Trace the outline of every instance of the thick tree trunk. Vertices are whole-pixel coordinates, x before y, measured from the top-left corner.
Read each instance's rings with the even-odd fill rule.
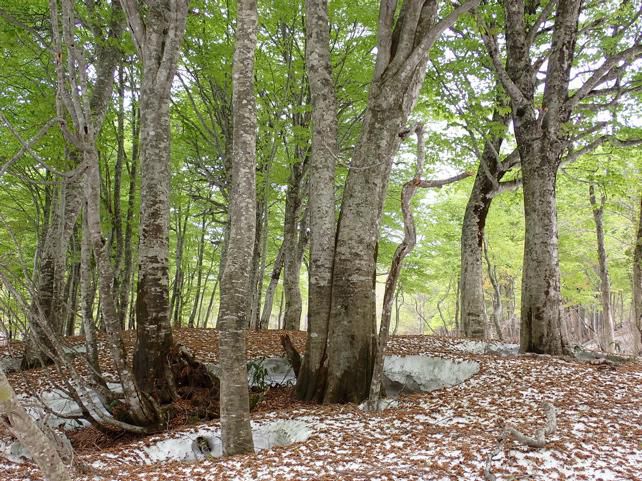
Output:
[[[219,345],[221,372],[220,408],[223,451],[226,456],[254,451],[249,412],[249,397],[247,376],[245,330],[248,324],[248,304],[251,299],[250,275],[256,225],[256,189],[255,180],[256,158],[256,103],[254,89],[254,63],[257,33],[257,6],[255,0],[240,0],[237,5],[237,25],[233,69],[233,147],[232,182],[229,208],[230,220],[229,242],[221,285],[221,299],[218,324],[220,330]]]
[[[375,275],[377,244],[380,215],[392,158],[399,145],[399,133],[406,119],[401,110],[380,111],[372,109],[366,114],[361,139],[352,161],[355,168],[350,170],[344,194],[337,235],[332,286],[332,306],[328,347],[328,383],[324,398],[324,402],[360,402],[368,396],[374,358],[376,309],[375,296]]]
[[[473,186],[464,215],[461,239],[461,276],[459,289],[460,293],[460,323],[465,337],[483,338],[487,329],[487,317],[484,303],[482,254],[484,229],[487,216],[492,199],[488,195],[493,191],[493,185],[480,166]]]
[[[545,161],[539,162],[531,156],[522,155],[522,169],[524,173],[524,203],[526,232],[525,238],[522,289],[520,347],[523,352],[547,353],[561,355],[564,347],[561,330],[561,300],[555,189],[557,164]],[[546,150],[542,149],[535,155],[543,157],[547,155]]]
[[[331,304],[332,276],[336,222],[335,211],[335,166],[339,151],[337,133],[337,105],[330,61],[327,0],[306,0],[306,70],[309,79],[312,105],[312,136],[309,189],[310,229],[310,256],[308,298],[308,333],[304,360],[297,381],[297,395],[303,399],[322,398],[325,387],[326,354]]]
[[[146,393],[161,401],[168,401],[176,396],[172,373],[169,365],[168,356],[173,343],[169,307],[168,250],[169,236],[170,142],[169,107],[171,88],[176,68],[187,15],[187,0],[149,2],[144,10],[133,0],[123,0],[122,3],[143,68],[140,103],[141,206],[139,253],[139,267],[136,306],[137,334],[134,356],[134,372],[138,386]]]
[[[605,352],[612,353],[615,351],[615,342],[613,315],[611,300],[610,283],[606,250],[605,244],[603,218],[604,208],[606,199],[604,194],[602,194],[599,205],[596,199],[594,185],[590,183],[589,190],[589,198],[592,208],[596,231],[598,260],[598,268],[600,276],[600,293],[602,308],[602,323],[600,333],[600,345]]]
[[[336,238],[332,279],[332,301],[330,315],[328,341],[328,375],[323,398],[325,402],[360,402],[368,396],[374,358],[375,320],[376,315],[375,294],[375,272],[379,226],[393,156],[397,151],[400,139],[399,134],[415,104],[424,79],[429,50],[441,33],[455,22],[459,16],[475,6],[479,1],[471,0],[457,8],[436,24],[437,2],[404,2],[399,18],[394,22],[395,10],[390,2],[382,2],[379,20],[377,56],[373,81],[370,85],[368,103],[359,140],[353,154],[343,198]]]
[[[641,349],[642,327],[642,195],[640,198],[640,208],[637,235],[635,239],[635,243],[633,261],[633,272],[632,276],[633,284],[632,294],[633,300],[633,327],[638,329],[635,337],[638,353]]]
[[[505,89],[510,96],[513,124],[522,167],[525,217],[525,237],[522,291],[520,349],[527,352],[563,354],[566,346],[562,334],[561,301],[555,190],[556,176],[563,150],[568,140],[565,124],[569,119],[572,107],[568,104],[570,71],[572,66],[581,0],[557,2],[556,11],[541,107],[536,102],[535,68],[531,61],[530,51],[534,37],[528,31],[525,2],[505,0],[507,58],[505,71],[487,32],[484,38]]]

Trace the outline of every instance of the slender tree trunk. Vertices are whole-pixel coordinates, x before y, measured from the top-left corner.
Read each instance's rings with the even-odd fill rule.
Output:
[[[469,176],[465,174],[441,181],[426,181],[422,180],[425,158],[425,146],[422,125],[417,125],[414,130],[417,137],[417,153],[415,177],[403,186],[401,197],[401,206],[404,224],[404,237],[401,243],[397,247],[393,256],[385,287],[381,320],[374,365],[368,400],[368,410],[376,410],[379,403],[383,375],[384,353],[388,340],[392,308],[398,281],[401,271],[403,261],[414,249],[416,242],[416,229],[411,204],[412,199],[418,187],[439,187]]]
[[[95,373],[101,372],[99,363],[96,330],[93,314],[93,305],[94,289],[91,280],[91,253],[90,236],[86,211],[82,220],[81,252],[80,253],[80,277],[81,307],[83,334],[85,338],[86,356],[88,363]]]
[[[4,372],[0,367],[0,414],[11,432],[30,453],[34,461],[40,468],[45,478],[50,481],[71,481],[71,477],[54,444],[42,431],[17,400],[16,396],[7,379]]]
[[[123,226],[121,202],[121,192],[123,168],[125,160],[125,106],[124,108],[125,94],[124,71],[122,61],[118,68],[118,108],[116,113],[117,121],[117,150],[116,163],[114,169],[113,202],[112,234],[111,241],[114,251],[114,270],[115,274],[114,285],[114,291],[118,294],[116,300],[119,320],[125,318],[122,305],[120,305],[123,297],[120,296],[121,286],[125,282],[122,276],[124,273],[122,268],[124,243]]]
[[[267,236],[268,222],[267,202],[268,202],[266,189],[262,189],[261,198],[257,203],[256,214],[256,228],[250,276],[251,296],[250,302],[248,306],[249,310],[247,318],[249,323],[247,327],[254,330],[257,329],[260,314],[259,307],[262,294],[265,260],[265,251]],[[263,170],[265,176],[265,167]]]
[[[180,328],[182,323],[182,298],[184,286],[184,275],[183,257],[187,223],[190,216],[190,212],[191,202],[188,202],[184,217],[182,214],[182,207],[179,205],[176,212],[176,239],[175,262],[175,273],[171,299],[169,305],[169,309],[172,314],[173,322],[175,328]]]
[[[635,243],[633,259],[633,271],[632,275],[633,283],[632,295],[633,299],[633,328],[638,330],[634,335],[635,343],[638,353],[641,351],[642,325],[642,194],[640,197],[640,208],[637,234],[635,239]]]
[[[37,273],[37,288],[34,308],[42,314],[51,328],[58,334],[63,334],[64,322],[63,317],[65,301],[63,297],[67,250],[81,206],[82,194],[82,187],[77,177],[62,184],[56,191],[55,196],[50,205],[50,215],[44,243],[41,250]],[[47,338],[39,331],[37,326],[32,326],[28,335],[22,362],[23,370],[51,361],[38,345],[42,343],[47,346]]]
[[[484,231],[487,217],[492,201],[492,192],[505,173],[501,168],[497,155],[500,151],[509,117],[496,110],[493,115],[489,137],[479,160],[480,164],[466,208],[462,225],[461,246],[461,274],[459,287],[460,299],[460,323],[464,336],[475,338],[483,338],[487,330],[486,312],[484,303],[482,259]],[[503,125],[503,132],[497,132],[497,125]],[[502,103],[501,97],[497,103]]]
[[[205,236],[207,225],[207,219],[204,214],[201,224],[201,234],[199,242],[197,258],[197,265],[196,267],[197,273],[196,294],[188,322],[188,328],[194,328],[196,320],[198,324],[197,315],[202,297],[201,289],[202,285],[203,263],[205,244]]]
[[[123,394],[134,423],[140,426],[149,426],[159,422],[159,413],[157,407],[151,398],[143,398],[133,375],[127,365],[127,357],[119,323],[117,315],[113,285],[114,274],[108,245],[102,238],[100,212],[100,182],[97,150],[88,147],[84,153],[86,168],[84,187],[85,202],[84,207],[86,214],[87,232],[96,263],[100,300],[99,312],[101,313],[109,340],[110,352],[121,384],[123,388]]]
[[[596,231],[598,259],[600,278],[600,294],[602,306],[602,310],[601,343],[602,349],[610,353],[614,352],[615,342],[613,317],[607,256],[606,251],[604,233],[603,216],[606,197],[602,194],[599,205],[596,199],[594,185],[590,183],[589,190],[589,198],[592,208]]]
[[[299,240],[298,220],[300,215],[302,199],[300,189],[301,185],[302,163],[291,165],[291,169],[286,196],[284,222],[284,276],[283,285],[285,298],[284,329],[289,330],[299,330],[302,311],[302,298],[300,288],[300,275],[301,263],[297,254],[297,247]]]
[[[275,259],[270,279],[270,282],[266,291],[263,309],[261,317],[259,329],[267,329],[270,321],[275,293],[277,288],[282,268],[283,268],[284,248],[284,243],[282,243]]]
[[[203,325],[203,327],[207,327],[207,325],[209,322],[213,305],[219,283],[218,276],[213,287],[212,291],[208,305],[205,318]]]
[[[497,337],[500,341],[503,340],[501,325],[503,318],[503,309],[500,285],[497,278],[496,267],[492,265],[488,250],[488,246],[485,237],[483,242],[484,256],[486,261],[488,274],[493,290],[492,302],[493,308],[493,314],[492,319]]]
[[[236,41],[233,64],[233,150],[232,181],[229,209],[230,219],[229,243],[221,283],[221,299],[218,324],[220,330],[219,347],[221,370],[220,408],[223,451],[226,456],[254,451],[249,412],[249,397],[247,375],[245,330],[248,324],[248,302],[251,298],[250,275],[256,225],[256,189],[255,180],[256,158],[256,104],[254,88],[254,63],[257,33],[257,9],[256,0],[240,0],[237,5],[237,18]]]
[[[122,266],[121,281],[119,294],[120,302],[119,323],[124,330],[126,319],[129,318],[129,328],[133,329],[135,317],[129,311],[132,305],[129,301],[130,295],[133,295],[132,283],[134,273],[133,250],[132,246],[133,242],[133,222],[135,206],[137,181],[138,170],[137,172],[139,152],[139,125],[138,118],[139,116],[137,103],[135,100],[132,104],[132,150],[130,167],[129,172],[129,180],[128,199],[124,240],[124,256]]]

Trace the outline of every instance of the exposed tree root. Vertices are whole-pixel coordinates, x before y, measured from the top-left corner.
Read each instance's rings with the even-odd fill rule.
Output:
[[[557,412],[555,407],[549,402],[544,402],[543,407],[546,413],[546,424],[544,428],[537,429],[534,436],[529,436],[519,431],[511,425],[506,425],[498,440],[496,449],[491,453],[487,457],[484,469],[484,476],[487,481],[496,481],[496,477],[491,471],[492,459],[503,450],[504,445],[507,440],[514,440],[521,444],[535,448],[544,448],[548,441],[545,439],[555,433],[557,426]]]

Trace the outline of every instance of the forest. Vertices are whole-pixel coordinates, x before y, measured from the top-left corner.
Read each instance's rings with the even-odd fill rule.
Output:
[[[371,480],[641,479],[642,311],[642,8],[641,0],[51,0],[0,0],[0,478],[15,480]]]

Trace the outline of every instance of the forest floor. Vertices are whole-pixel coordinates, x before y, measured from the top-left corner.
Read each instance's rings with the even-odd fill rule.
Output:
[[[188,425],[188,416],[161,434],[145,437],[124,436],[108,440],[90,427],[72,435],[78,459],[90,469],[77,480],[354,480],[483,480],[487,457],[496,450],[497,440],[507,422],[529,436],[546,424],[542,403],[548,401],[557,408],[557,429],[543,449],[529,448],[510,440],[492,459],[490,467],[497,480],[642,480],[642,363],[625,363],[614,366],[589,364],[543,356],[484,354],[478,343],[463,339],[423,336],[399,336],[391,339],[389,353],[401,355],[421,355],[479,362],[480,372],[461,384],[427,393],[401,395],[398,406],[376,413],[364,412],[354,405],[321,406],[294,400],[292,387],[272,389],[251,417],[256,430],[276,420],[299,420],[309,431],[306,441],[267,449],[254,454],[192,462],[153,462],[149,449],[166,441],[218,429],[218,421]],[[201,360],[217,361],[215,330],[177,330],[176,339],[191,348]],[[279,338],[283,330],[249,334],[248,358],[283,356]],[[55,383],[56,373],[50,368],[9,375],[16,391],[45,390]],[[16,463],[0,459],[0,479],[21,481],[41,479],[37,468],[29,463]],[[298,349],[304,350],[305,333],[289,333]]]

